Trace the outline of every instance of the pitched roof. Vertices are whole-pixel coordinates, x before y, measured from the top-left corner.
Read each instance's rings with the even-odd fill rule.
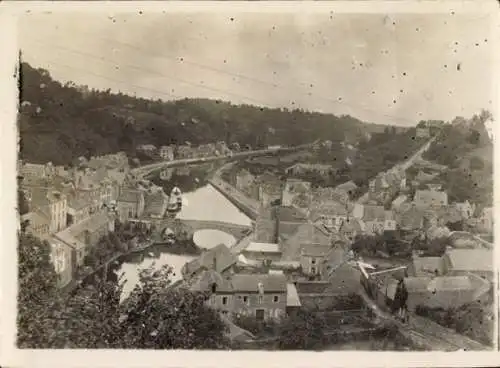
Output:
[[[323,216],[345,216],[349,213],[349,208],[345,206],[345,204],[332,200],[326,200],[319,203],[313,207],[313,208],[310,212],[309,217],[314,221]]]
[[[141,198],[142,196],[143,198],[143,193],[140,191],[135,189],[125,188],[123,190],[122,189],[118,198],[118,202],[138,203]]]
[[[79,210],[86,207],[91,205],[92,201],[88,198],[79,198],[75,196],[71,196],[68,202],[68,207],[77,210]]]
[[[472,284],[468,276],[445,276],[441,277],[437,277],[432,279],[428,284],[427,289],[431,291],[445,291],[460,290],[469,290],[472,288]]]
[[[280,207],[276,208],[275,215],[276,216],[278,217],[280,222],[305,222],[307,218],[306,215],[296,208],[292,206],[278,206]]]
[[[215,270],[218,272],[222,272],[228,268],[236,263],[237,259],[224,244],[220,244],[215,247],[204,252],[197,258],[185,264],[183,268],[183,273],[192,274],[203,268],[210,269],[214,269],[214,262],[215,264]]]
[[[214,283],[216,286],[216,290],[220,292],[228,292],[232,291],[232,285],[229,279],[224,277],[217,271],[209,269],[204,271],[197,277],[192,281],[190,288],[193,291],[209,291]]]
[[[235,292],[259,292],[259,283],[262,283],[264,292],[287,292],[287,280],[285,275],[275,274],[236,274],[232,276],[231,281],[233,288]]]
[[[413,259],[413,268],[416,276],[422,276],[426,275],[433,276],[437,274],[435,273],[441,274],[443,270],[444,264],[443,266],[443,261],[441,257],[417,257]]]
[[[322,257],[328,255],[332,248],[331,246],[327,245],[318,245],[306,244],[301,246],[301,253],[303,256]]]
[[[406,195],[399,195],[397,198],[392,201],[392,206],[397,208],[398,207],[402,205],[408,198]]]
[[[414,206],[410,206],[409,208],[398,216],[398,222],[401,228],[405,230],[415,230],[421,228],[423,223],[424,215],[424,211]]]
[[[427,204],[442,205],[446,205],[448,201],[448,197],[446,192],[434,190],[417,190],[415,194],[414,201],[418,204]]]
[[[362,218],[364,222],[371,221],[384,221],[385,219],[385,210],[383,206],[367,205],[365,205],[364,208],[363,218]]]
[[[404,281],[405,285],[409,293],[414,292],[427,292],[428,290],[427,288],[432,278],[430,277],[408,277],[404,279]]]
[[[446,255],[450,262],[452,270],[468,271],[472,272],[477,271],[484,271],[493,272],[493,253],[491,249],[451,249],[446,252]]]
[[[272,253],[281,253],[281,251],[279,248],[278,244],[272,243],[266,243],[250,242],[250,243],[245,249],[245,251],[250,252]]]
[[[359,187],[351,180],[351,181],[346,182],[339,185],[335,188],[335,189],[347,192],[352,191],[353,191]]]
[[[152,215],[163,216],[166,209],[168,198],[163,191],[159,191],[154,193],[148,194],[145,199],[145,213]]]

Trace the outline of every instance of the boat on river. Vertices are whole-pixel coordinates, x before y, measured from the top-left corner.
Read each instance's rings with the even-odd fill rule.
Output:
[[[182,194],[181,190],[177,187],[174,187],[170,193],[169,202],[167,206],[167,212],[171,214],[174,214],[178,212],[182,209],[183,201]]]

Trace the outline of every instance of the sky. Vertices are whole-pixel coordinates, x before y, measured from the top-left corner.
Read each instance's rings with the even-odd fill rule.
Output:
[[[24,60],[35,66],[47,69],[55,79],[149,98],[166,100],[188,97],[210,98],[262,106],[295,108],[337,114],[349,114],[365,121],[410,126],[424,119],[450,120],[457,116],[469,117],[485,108],[496,114],[492,100],[493,44],[490,19],[481,14],[382,14],[284,13],[244,13],[178,13],[105,15],[101,13],[75,14],[35,14],[23,16],[19,24],[19,41]]]

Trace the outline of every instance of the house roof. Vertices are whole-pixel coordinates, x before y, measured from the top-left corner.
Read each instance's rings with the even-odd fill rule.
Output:
[[[349,208],[346,208],[345,204],[332,200],[327,200],[320,202],[312,208],[310,212],[309,217],[314,221],[318,219],[323,216],[345,216],[349,213]]]
[[[385,210],[383,206],[368,205],[364,205],[363,218],[362,218],[364,222],[371,221],[384,221],[385,219]]]
[[[28,213],[22,216],[22,220],[28,220],[32,226],[41,226],[45,225],[49,226],[50,224],[50,216],[42,208],[38,208],[34,211]]]
[[[88,198],[79,198],[75,196],[71,196],[68,202],[68,207],[77,210],[79,210],[91,205],[92,201]]]
[[[468,271],[472,272],[477,271],[484,271],[493,272],[493,253],[491,249],[451,249],[446,252],[446,255],[450,262],[452,270]]]
[[[215,264],[215,270],[218,272],[222,272],[228,268],[236,263],[237,259],[224,244],[220,244],[215,247],[204,252],[197,258],[185,264],[183,271],[184,273],[191,274],[203,268],[209,269],[213,269]]]
[[[408,277],[404,279],[404,282],[407,289],[409,293],[414,292],[427,292],[428,290],[427,288],[432,278],[431,277],[427,277],[423,276],[425,277]]]
[[[347,192],[352,191],[353,191],[359,187],[353,182],[355,181],[348,181],[337,186],[335,189]]]
[[[432,174],[428,174],[420,170],[416,176],[415,175],[415,180],[416,180],[423,183],[423,182],[427,182],[432,180],[438,176],[440,174],[436,173]]]
[[[166,204],[168,200],[168,198],[163,191],[159,191],[154,193],[148,194],[145,199],[145,213],[152,215],[163,216],[166,208]]]
[[[433,277],[436,273],[437,270],[440,275],[443,268],[443,261],[441,257],[417,257],[413,259],[413,266],[416,276],[432,275]]]
[[[398,223],[402,229],[407,230],[413,230],[421,228],[423,223],[424,215],[424,211],[413,206],[412,206],[399,215]]]
[[[273,253],[281,253],[281,250],[279,249],[279,245],[274,243],[266,243],[250,242],[250,243],[245,249],[246,252],[252,252]]]
[[[469,290],[472,288],[472,284],[468,276],[445,276],[441,277],[436,277],[431,280],[426,288],[430,291],[441,291],[464,290]]]
[[[236,274],[232,276],[231,281],[234,292],[259,292],[258,284],[262,282],[264,292],[287,292],[287,280],[285,275],[275,274]]]
[[[230,279],[223,277],[221,274],[214,270],[210,269],[211,270],[205,270],[197,277],[192,282],[190,289],[193,291],[206,291],[210,290],[213,284],[216,284],[216,290],[220,292],[232,292],[232,285]]]
[[[418,204],[426,204],[445,205],[447,204],[448,198],[447,193],[442,191],[432,190],[417,190],[415,194],[414,201]]]
[[[393,200],[392,205],[394,207],[398,207],[405,202],[408,198],[406,195],[400,195],[395,199]]]
[[[332,247],[328,245],[321,245],[303,244],[305,245],[301,245],[301,253],[303,256],[322,257],[327,256],[332,248]]]
[[[135,189],[125,188],[120,192],[120,194],[118,198],[118,202],[138,203],[141,198],[142,196],[143,198],[143,193],[140,191]]]
[[[276,210],[275,214],[278,218],[280,222],[305,222],[307,218],[307,216],[299,210],[296,208],[292,206],[279,206]]]
[[[294,284],[292,283],[287,283],[286,287],[287,291],[287,307],[300,307],[301,305],[300,299],[296,288]]]

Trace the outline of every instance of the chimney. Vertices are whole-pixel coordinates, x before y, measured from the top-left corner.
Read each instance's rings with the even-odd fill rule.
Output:
[[[259,295],[263,295],[264,293],[264,286],[262,282],[259,282],[258,285],[258,289]]]

